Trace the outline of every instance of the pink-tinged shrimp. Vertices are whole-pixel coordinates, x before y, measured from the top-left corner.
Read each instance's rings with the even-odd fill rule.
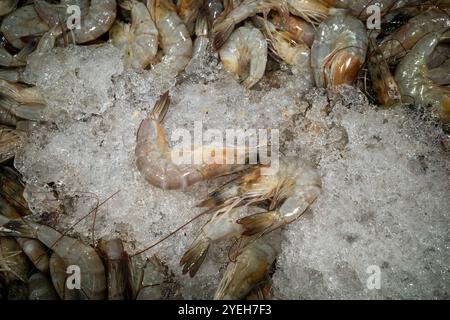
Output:
[[[408,23],[399,28],[395,32],[384,39],[380,44],[380,49],[385,59],[386,59],[391,63],[395,63],[405,56],[408,51],[421,39],[430,32],[438,32],[450,28],[450,17],[447,13],[436,8],[432,8],[409,20]]]
[[[287,0],[288,7],[290,13],[302,18],[306,21],[313,24],[318,24],[323,21],[333,13],[333,9],[327,1],[319,0]]]
[[[179,0],[178,3],[178,13],[180,17],[186,26],[188,33],[192,35],[194,31],[194,28],[197,17],[200,15],[200,11],[203,5],[204,0]]]
[[[176,8],[170,0],[148,0],[147,6],[156,24],[160,37],[160,45],[163,50],[164,54],[162,61],[155,66],[154,71],[156,73],[164,74],[166,70],[172,70],[177,73],[183,71],[191,59],[193,49],[192,40],[185,25],[176,12]]]
[[[277,9],[286,13],[285,3],[284,1],[266,0],[244,0],[242,3],[227,13],[225,17],[217,20],[213,27],[213,45],[216,50],[219,50],[226,42],[234,30],[236,25],[248,18],[260,12],[268,12],[272,9]]]
[[[254,239],[244,239],[247,244],[237,251],[236,257],[229,262],[224,275],[219,285],[214,297],[215,300],[230,300],[245,299],[250,292],[259,284],[267,278],[272,265],[281,251],[281,236],[279,232]]]
[[[233,74],[238,81],[242,81],[242,83],[248,90],[259,82],[264,75],[267,61],[267,43],[262,33],[257,29],[252,26],[244,26],[235,30],[223,47],[219,51],[220,57],[224,67],[228,71]]]
[[[363,23],[353,16],[340,13],[329,18],[320,25],[318,29],[317,34],[311,49],[311,64],[317,87],[330,87],[334,90],[339,86],[343,84],[354,84],[361,67],[365,62],[368,44],[368,38],[366,29]]]
[[[137,133],[137,143],[135,151],[136,163],[138,169],[147,182],[156,187],[164,189],[184,189],[198,182],[242,170],[246,168],[246,165],[234,164],[226,164],[214,162],[214,159],[225,159],[227,154],[236,156],[236,148],[225,148],[219,149],[214,146],[192,146],[192,154],[199,153],[203,154],[203,162],[200,164],[177,164],[172,159],[172,151],[170,148],[162,126],[162,122],[170,104],[169,92],[165,92],[159,99],[150,113],[147,118],[142,121]],[[219,155],[215,152],[223,153],[224,157],[213,157]],[[213,158],[207,159],[210,154]],[[188,152],[188,150],[183,150],[183,152]]]
[[[400,89],[402,95],[405,101],[411,101],[418,105],[430,105],[438,109],[438,113],[444,122],[450,122],[450,89],[444,86],[440,86],[432,81],[429,76],[429,70],[427,67],[428,58],[442,39],[448,39],[450,35],[448,31],[446,33],[434,32],[422,38],[402,60],[397,67],[395,77]]]

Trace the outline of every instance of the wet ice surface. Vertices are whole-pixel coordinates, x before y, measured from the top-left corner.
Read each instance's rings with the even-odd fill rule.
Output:
[[[140,122],[162,92],[170,89],[173,101],[165,120],[165,127],[168,133],[177,128],[194,129],[194,121],[202,121],[204,128],[279,129],[283,153],[297,153],[316,162],[323,178],[323,192],[308,214],[285,229],[283,247],[274,276],[274,296],[281,298],[448,298],[449,282],[449,220],[450,196],[449,179],[450,159],[445,137],[433,123],[418,119],[414,112],[405,108],[377,110],[369,105],[361,93],[348,89],[342,101],[329,103],[324,92],[311,89],[304,72],[290,73],[289,69],[271,72],[253,91],[246,91],[218,66],[206,65],[190,68],[192,74],[180,78],[155,76],[149,71],[138,73],[123,71],[118,52],[111,46],[93,48],[81,47],[58,49],[46,56],[32,58],[25,74],[27,81],[40,87],[49,103],[47,112],[48,124],[43,124],[32,133],[22,153],[16,158],[16,165],[31,186],[30,202],[35,213],[61,229],[66,228],[90,211],[97,203],[90,195],[95,194],[101,201],[121,190],[98,209],[95,227],[95,238],[120,236],[125,240],[129,252],[135,252],[158,240],[200,212],[194,205],[220,182],[199,183],[186,192],[160,190],[150,186],[142,179],[134,164],[135,135]],[[179,260],[205,220],[200,219],[146,254],[158,254],[175,274],[185,298],[203,299],[212,297],[226,265],[227,244],[216,246],[194,279],[181,275]],[[381,290],[368,290],[366,270],[371,264],[381,267]],[[92,235],[92,216],[75,227],[75,234],[89,242]],[[56,215],[47,213],[62,203],[67,213]],[[57,192],[60,202],[42,200],[51,197],[50,190]]]

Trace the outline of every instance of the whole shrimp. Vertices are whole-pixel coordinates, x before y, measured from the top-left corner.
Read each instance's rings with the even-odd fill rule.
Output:
[[[192,35],[194,31],[194,28],[197,17],[200,15],[200,11],[203,5],[204,0],[179,0],[178,3],[178,13],[180,17],[184,23],[190,35]]]
[[[154,67],[154,72],[164,74],[166,70],[172,70],[177,73],[183,71],[189,62],[192,56],[192,40],[186,27],[178,15],[175,7],[170,0],[148,0],[147,5],[159,31],[160,39],[160,45],[164,53],[163,60]]]
[[[121,50],[125,66],[137,69],[145,69],[149,64],[153,62],[156,56],[158,48],[158,31],[145,4],[135,1],[131,2],[131,13],[132,21],[131,25],[116,21],[110,32],[110,38],[114,46],[115,46]]]
[[[13,220],[0,216],[0,225],[7,229],[11,230],[14,235],[28,238],[37,239],[53,251],[62,261],[66,266],[75,265],[80,268],[81,276],[81,286],[80,290],[67,290],[73,291],[75,296],[82,299],[87,299],[91,300],[104,299],[106,288],[106,283],[105,270],[102,262],[98,255],[93,248],[88,245],[83,244],[81,241],[64,235],[52,228],[31,221]],[[67,277],[66,269],[64,268],[65,277]],[[59,271],[63,269],[61,263]]]
[[[0,125],[0,164],[13,159],[17,151],[21,145],[24,137],[16,130],[9,127],[3,126]]]
[[[184,254],[180,261],[180,265],[183,266],[183,274],[189,273],[190,277],[194,277],[204,260],[211,244],[225,239],[229,239],[234,236],[240,236],[243,231],[242,226],[236,222],[239,210],[232,207],[230,209],[226,208],[223,210],[217,210],[212,218],[201,229],[200,234],[189,247],[189,248]]]
[[[327,19],[319,26],[316,37],[311,49],[311,64],[317,87],[331,87],[335,90],[339,85],[346,84],[353,84],[361,68],[365,61],[368,44],[368,38],[365,26],[361,21],[352,16],[340,13]]]
[[[129,267],[129,258],[127,253],[125,252],[122,241],[119,239],[105,240],[101,239],[98,243],[97,248],[105,262],[108,298],[108,300],[121,300],[130,299],[132,294],[128,281]]]
[[[249,17],[261,12],[267,12],[274,8],[284,12],[287,12],[284,1],[266,0],[245,0],[229,12],[225,12],[226,15],[221,19],[218,19],[214,25],[212,34],[213,40],[213,45],[216,50],[219,50],[226,42],[235,29],[235,26]]]
[[[170,104],[170,99],[169,92],[165,92],[158,100],[147,118],[142,121],[137,133],[137,144],[135,150],[136,164],[138,169],[146,181],[156,187],[164,189],[184,189],[197,182],[232,173],[246,169],[248,165],[242,164],[231,164],[215,163],[213,159],[208,159],[208,155],[217,152],[224,155],[231,154],[235,156],[236,148],[229,148],[223,147],[218,151],[215,146],[192,146],[192,152],[182,151],[192,154],[200,151],[203,155],[203,162],[200,164],[178,164],[172,160],[172,151],[170,148],[162,126],[162,122]]]
[[[23,48],[28,44],[22,38],[39,37],[41,36],[50,29],[47,23],[40,18],[33,5],[27,5],[19,8],[4,18],[1,24],[0,30],[10,44],[19,49]]]
[[[247,244],[237,251],[234,259],[229,262],[224,275],[220,283],[214,296],[214,300],[230,300],[245,299],[250,292],[267,277],[272,265],[281,251],[281,235],[279,231],[275,233],[254,239],[246,239]]]
[[[8,14],[14,10],[15,10],[19,1],[20,0],[2,0],[0,3],[0,17]]]
[[[225,69],[233,74],[245,87],[249,89],[259,82],[263,76],[266,68],[267,58],[267,43],[262,33],[257,29],[251,26],[244,26],[235,30],[219,52],[221,60]]]
[[[28,296],[29,300],[57,300],[58,296],[55,290],[51,281],[43,273],[37,272],[31,276],[28,280]]]
[[[413,99],[415,104],[427,105],[431,105],[437,108],[440,117],[446,122],[450,122],[450,89],[444,86],[440,86],[436,84],[430,79],[427,64],[428,58],[442,39],[448,39],[450,35],[449,30],[446,33],[438,32],[431,33],[419,40],[413,48],[402,60],[399,64],[396,70],[395,78],[399,86],[402,95],[404,99]]]
[[[430,9],[421,14],[410,19],[407,24],[404,25],[383,40],[380,44],[380,50],[386,60],[390,63],[395,63],[405,56],[408,51],[421,39],[430,32],[438,32],[450,28],[450,19],[448,13],[442,11],[436,8],[430,8]]]

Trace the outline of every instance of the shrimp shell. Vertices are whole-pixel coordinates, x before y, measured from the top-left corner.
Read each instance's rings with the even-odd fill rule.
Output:
[[[42,273],[39,272],[34,274],[29,278],[28,283],[28,288],[29,294],[28,296],[29,300],[57,300],[58,296],[55,290],[51,281]]]

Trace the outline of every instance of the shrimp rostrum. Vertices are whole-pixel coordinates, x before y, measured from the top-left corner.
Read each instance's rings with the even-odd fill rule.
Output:
[[[184,189],[198,182],[209,179],[233,173],[246,169],[249,166],[245,164],[238,164],[236,159],[238,150],[234,146],[228,147],[214,145],[200,146],[193,145],[190,150],[180,149],[171,150],[170,148],[162,126],[162,122],[167,112],[170,102],[169,92],[165,92],[159,99],[150,113],[147,118],[142,121],[137,133],[137,144],[135,150],[136,164],[138,169],[147,182],[154,186],[163,189]],[[224,160],[231,156],[235,161],[231,164],[226,164]],[[192,155],[201,155],[200,161],[192,161]],[[177,159],[171,157],[175,154],[177,155]],[[187,164],[183,163],[183,159],[186,159]]]

